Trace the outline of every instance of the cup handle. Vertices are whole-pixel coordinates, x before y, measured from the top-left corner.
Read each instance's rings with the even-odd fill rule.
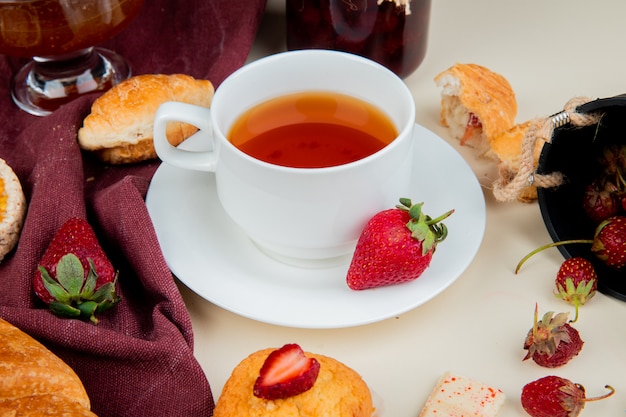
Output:
[[[212,133],[210,117],[210,109],[195,105],[178,102],[164,102],[158,109],[155,116],[153,132],[155,151],[161,160],[177,167],[203,171],[214,171],[216,164],[216,154],[212,151],[191,151],[178,148],[170,144],[167,138],[166,131],[167,122],[183,122],[191,124],[208,133],[207,137],[212,141]]]

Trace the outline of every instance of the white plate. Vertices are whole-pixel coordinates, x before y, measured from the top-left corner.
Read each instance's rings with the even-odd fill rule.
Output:
[[[297,328],[339,328],[366,324],[393,317],[425,303],[443,291],[461,275],[475,257],[484,236],[486,217],[484,196],[474,173],[461,156],[441,138],[417,124],[415,131],[415,162],[416,172],[411,195],[402,196],[425,202],[424,211],[434,217],[454,207],[455,213],[444,222],[450,231],[447,239],[440,244],[430,266],[421,277],[410,283],[360,291],[349,290],[344,280],[350,259],[331,267],[308,269],[283,264],[262,253],[224,212],[217,198],[213,174],[182,169],[163,163],[156,171],[147,194],[146,203],[167,263],[178,279],[203,298],[231,312],[263,322]],[[185,142],[188,149],[200,149],[198,137],[192,137]]]

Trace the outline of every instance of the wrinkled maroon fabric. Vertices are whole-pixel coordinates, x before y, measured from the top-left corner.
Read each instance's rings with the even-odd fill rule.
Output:
[[[6,160],[20,178],[28,203],[28,211],[18,246],[0,263],[0,316],[40,341],[70,365],[83,381],[92,402],[92,410],[101,417],[114,416],[211,416],[214,406],[209,381],[193,355],[194,342],[190,318],[172,275],[162,255],[144,200],[145,195],[158,161],[126,166],[106,166],[78,148],[75,136],[98,93],[80,98],[46,117],[31,116],[19,110],[10,100],[10,77],[24,61],[0,55],[0,157]],[[150,73],[183,73],[213,81],[215,86],[245,62],[263,13],[265,0],[234,1],[230,0],[147,0],[140,15],[120,36],[104,45],[126,56],[135,74]],[[32,293],[32,278],[38,262],[56,230],[71,216],[85,217],[94,229],[102,246],[119,272],[119,291],[123,301],[102,315],[98,324],[54,316]]]

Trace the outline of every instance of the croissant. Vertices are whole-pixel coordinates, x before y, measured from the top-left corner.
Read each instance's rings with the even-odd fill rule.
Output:
[[[1,318],[0,320],[0,416],[45,417],[49,416],[64,417],[97,417],[90,409],[90,400],[81,381],[72,368],[35,339]]]

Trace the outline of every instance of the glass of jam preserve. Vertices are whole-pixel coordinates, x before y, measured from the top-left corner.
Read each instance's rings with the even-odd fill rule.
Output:
[[[12,99],[20,108],[32,114],[42,116],[48,114],[82,94],[107,89],[129,77],[131,70],[124,58],[112,51],[94,46],[117,35],[138,15],[145,0],[0,0],[0,53],[16,57],[33,58],[16,73],[12,81]]]
[[[287,46],[290,50],[314,48],[339,50],[364,56],[385,65],[399,76],[405,78],[416,70],[423,60],[426,53],[431,4],[431,0],[286,0],[287,36]]]

